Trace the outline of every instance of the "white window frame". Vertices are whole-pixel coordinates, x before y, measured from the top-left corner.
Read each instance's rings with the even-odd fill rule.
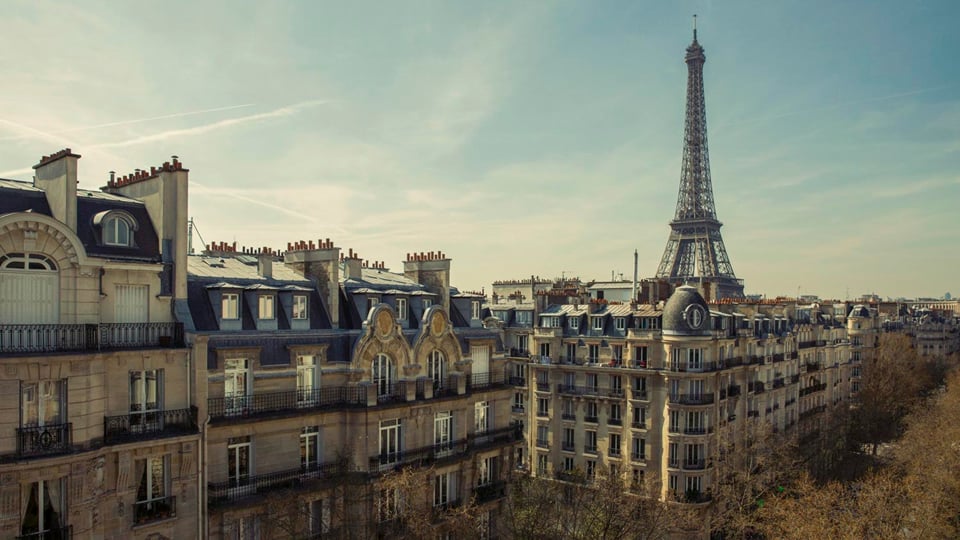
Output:
[[[231,292],[223,292],[221,295],[221,320],[238,320],[240,311],[239,294]]]
[[[400,419],[381,420],[379,427],[379,461],[381,469],[387,469],[400,462],[401,458],[402,428],[402,424]]]
[[[477,300],[473,300],[471,303],[471,320],[480,320],[480,311],[481,303]]]
[[[308,299],[307,295],[299,294],[294,294],[292,300],[292,320],[306,320],[308,317]]]
[[[408,312],[407,299],[399,297],[396,299],[396,303],[398,318],[398,320],[402,321],[406,321],[408,317]]]
[[[604,326],[603,323],[604,317],[600,316],[594,316],[596,317],[592,317],[593,321],[593,330],[598,331],[602,331]]]
[[[129,375],[129,424],[131,431],[139,432],[154,431],[162,429],[162,417],[160,413],[163,409],[162,401],[163,395],[163,369],[153,370],[130,370]],[[152,395],[150,382],[151,378],[153,382]]]
[[[437,457],[441,457],[449,455],[453,452],[453,437],[454,431],[453,416],[451,411],[442,411],[435,414],[434,425],[434,450]]]
[[[315,355],[297,355],[297,403],[300,407],[311,405],[317,402],[317,391],[320,387],[320,370]]]
[[[275,296],[271,294],[260,294],[258,297],[258,318],[261,320],[272,320],[276,318],[275,305]]]
[[[579,329],[580,316],[572,316],[569,320],[569,327],[574,330]]]
[[[101,226],[103,244],[108,246],[129,247],[133,247],[134,233],[136,227],[132,220],[123,215],[114,213],[107,216]],[[126,239],[121,239],[121,232],[126,235]]]
[[[227,461],[228,469],[228,481],[231,489],[236,490],[245,491],[250,479],[253,475],[253,455],[252,440],[249,436],[230,439],[228,442],[228,457]],[[246,453],[246,459],[245,466],[241,455]]]
[[[371,379],[377,390],[377,396],[382,397],[391,395],[393,391],[395,374],[393,362],[389,355],[379,353],[374,359],[371,365]]]
[[[249,405],[249,397],[252,393],[252,389],[249,365],[249,360],[245,358],[229,358],[224,361],[224,411],[227,416],[243,414]]]
[[[137,479],[138,485],[136,499],[136,503],[151,503],[165,499],[169,490],[169,464],[168,455],[149,457],[139,461],[144,461],[144,477]],[[159,486],[155,485],[156,480],[152,474],[155,466],[159,466],[161,470],[161,477],[159,480]],[[140,490],[143,481],[146,481],[145,498],[141,499]],[[159,494],[153,495],[154,488],[158,488]]]
[[[321,464],[321,456],[322,454],[320,445],[321,441],[319,426],[306,426],[302,428],[300,436],[300,463],[302,472],[309,472],[314,470],[318,470]]]
[[[624,317],[614,317],[615,325],[616,330],[621,331],[625,330],[626,326],[626,318]]]
[[[477,435],[485,434],[489,432],[491,428],[491,420],[492,412],[489,401],[479,401],[475,403],[474,410],[474,434]]]
[[[433,382],[434,391],[442,389],[445,385],[445,376],[446,372],[445,365],[445,357],[441,351],[434,349],[430,354],[428,358],[427,375]]]

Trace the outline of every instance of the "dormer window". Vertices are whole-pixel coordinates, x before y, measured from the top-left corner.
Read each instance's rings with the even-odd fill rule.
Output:
[[[398,316],[399,321],[406,321],[408,317],[407,308],[407,300],[404,298],[396,298],[396,305]]]
[[[307,295],[293,295],[292,314],[292,318],[295,320],[303,320],[307,318]]]
[[[617,330],[622,331],[625,329],[626,325],[626,318],[622,317],[617,317],[613,320],[615,320],[615,326]]]
[[[222,293],[222,319],[227,320],[234,320],[239,319],[239,295],[236,293]]]
[[[264,320],[271,320],[275,318],[274,307],[274,295],[264,294],[266,295],[259,295],[258,300],[258,311],[259,319]]]
[[[101,240],[104,245],[111,246],[131,247],[135,244],[133,240],[134,233],[137,229],[137,224],[135,219],[129,214],[125,212],[116,210],[111,210],[98,213],[94,217],[94,225],[100,227],[101,231]]]
[[[593,329],[596,330],[602,330],[603,328],[603,317],[593,317]]]
[[[471,302],[471,315],[474,320],[480,319],[480,307],[481,305],[479,301],[475,300]]]
[[[578,329],[579,327],[579,317],[571,317],[569,320],[569,325],[571,329]]]

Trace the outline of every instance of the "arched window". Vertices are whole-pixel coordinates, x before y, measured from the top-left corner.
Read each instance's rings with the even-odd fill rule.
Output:
[[[137,230],[137,224],[133,217],[126,212],[114,210],[108,210],[94,215],[94,225],[100,227],[102,243],[109,246],[119,246],[128,247],[134,245],[133,233]]]
[[[59,322],[59,278],[57,264],[48,256],[32,253],[7,253],[0,256],[0,321],[5,323],[34,324],[54,324]]]
[[[377,396],[386,396],[392,393],[395,375],[392,361],[389,356],[381,353],[377,355],[373,361],[371,368],[372,374],[372,382],[377,387]]]
[[[444,387],[446,371],[445,366],[445,358],[442,352],[438,350],[434,350],[430,354],[428,358],[427,375],[433,382],[435,392]]]

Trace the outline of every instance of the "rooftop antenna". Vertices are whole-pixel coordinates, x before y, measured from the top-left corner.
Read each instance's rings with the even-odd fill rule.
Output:
[[[697,19],[697,15],[695,13],[693,16],[693,40],[696,41],[697,39],[697,27],[696,23]]]

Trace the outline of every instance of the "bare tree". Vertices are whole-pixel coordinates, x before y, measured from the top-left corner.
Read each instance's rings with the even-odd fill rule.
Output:
[[[657,540],[667,538],[673,533],[691,524],[690,511],[683,505],[659,501],[655,481],[649,479],[644,485],[632,486],[621,475],[602,465],[597,469],[595,478],[589,479],[580,471],[572,471],[562,481],[521,476],[512,483],[504,510],[503,529],[504,536],[524,540],[557,539],[561,540],[616,539]]]

